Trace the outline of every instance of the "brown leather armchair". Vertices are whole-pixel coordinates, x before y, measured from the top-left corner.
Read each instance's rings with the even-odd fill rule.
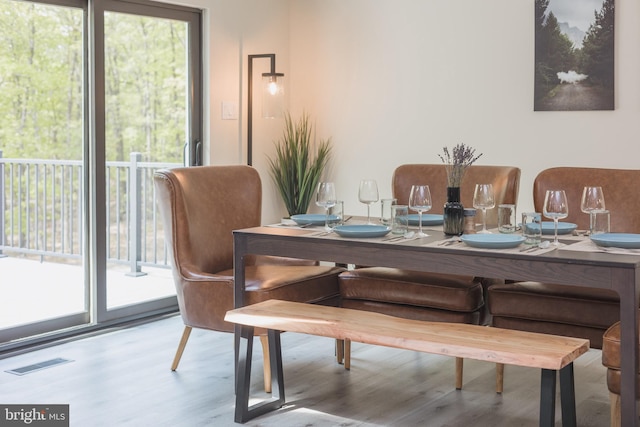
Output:
[[[492,324],[497,327],[583,338],[589,339],[592,348],[602,348],[602,335],[614,323],[619,320],[619,295],[614,291],[535,282],[517,282],[493,285],[488,293]],[[567,167],[558,167],[542,171],[535,179],[533,190],[534,207],[537,212],[542,212],[545,193],[547,189],[564,189],[567,195],[569,206],[569,217],[563,221],[577,224],[580,229],[589,229],[589,216],[580,210],[580,202],[584,186],[602,186],[607,208],[611,212],[610,223],[612,232],[640,233],[640,204],[628,195],[637,190],[640,179],[640,170],[631,170]]]
[[[487,324],[488,320],[484,296],[487,286],[494,281],[470,276],[436,274],[379,267],[367,267],[352,270],[341,274],[339,279],[342,307],[373,311],[404,318],[476,324]],[[410,164],[398,167],[394,172],[392,184],[393,197],[397,199],[399,204],[408,204],[411,186],[417,183],[424,183],[430,186],[433,202],[433,207],[430,213],[442,213],[446,197],[447,179],[445,166],[441,164]],[[471,166],[465,175],[461,190],[461,201],[464,206],[471,207],[475,183],[493,183],[496,204],[517,202],[520,174],[520,168],[504,166]],[[487,225],[497,225],[497,209],[487,210]],[[461,377],[462,361],[458,359],[456,380],[457,388],[461,388]],[[350,366],[349,343],[347,341],[345,351],[345,368]]]
[[[205,166],[157,171],[154,180],[177,293],[178,304],[185,328],[171,368],[176,370],[192,328],[199,328],[227,332],[234,331],[234,325],[223,321],[225,313],[234,307],[233,242],[232,230],[260,226],[262,198],[261,180],[256,170],[247,166]],[[339,305],[338,274],[345,269],[320,265],[316,262],[269,257],[255,257],[247,261],[246,274],[246,302],[251,304],[270,299],[276,299],[332,305]],[[271,386],[266,336],[261,336],[264,361],[265,389],[269,392]]]
[[[621,427],[621,404],[620,400],[621,386],[621,372],[620,368],[621,364],[620,339],[621,334],[620,327],[620,322],[616,322],[603,334],[602,357],[602,363],[607,369],[607,385],[610,393],[611,411],[610,423],[611,427]],[[640,377],[636,384],[637,389],[640,390]]]

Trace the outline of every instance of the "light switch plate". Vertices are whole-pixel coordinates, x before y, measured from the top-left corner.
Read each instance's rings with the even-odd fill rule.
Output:
[[[238,107],[236,103],[232,102],[222,102],[222,120],[237,120],[238,118]]]

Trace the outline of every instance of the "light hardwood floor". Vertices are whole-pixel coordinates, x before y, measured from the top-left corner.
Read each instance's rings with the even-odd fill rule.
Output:
[[[180,318],[175,316],[0,360],[0,404],[70,404],[71,426],[85,427],[102,426],[233,426],[234,397],[232,335],[194,329],[177,372],[170,372],[170,365],[183,328]],[[454,387],[454,360],[450,358],[354,343],[352,353],[352,370],[347,371],[335,363],[333,343],[330,339],[287,333],[282,336],[287,406],[250,422],[246,426],[422,426],[507,427],[538,425],[540,372],[534,369],[506,366],[504,395],[495,394],[494,364],[465,360],[464,389],[458,392]],[[604,427],[609,423],[609,401],[600,351],[591,350],[576,361],[575,367],[578,425],[582,427]],[[74,361],[18,377],[5,371],[57,357]],[[260,344],[256,341],[253,393],[257,397],[263,397]],[[561,425],[558,409],[555,425]]]

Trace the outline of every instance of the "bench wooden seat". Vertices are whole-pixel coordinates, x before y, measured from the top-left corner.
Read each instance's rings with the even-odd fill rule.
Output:
[[[280,337],[279,332],[295,332],[449,356],[542,369],[540,421],[541,426],[554,426],[555,409],[556,371],[560,371],[561,402],[563,425],[576,425],[573,373],[573,361],[589,349],[589,340],[502,329],[468,324],[431,322],[399,318],[372,312],[275,300],[270,300],[229,311],[225,317],[226,321],[242,325],[240,348],[238,356],[235,421],[242,423],[284,405],[284,389]],[[248,407],[249,391],[254,327],[268,329],[270,356],[274,394],[270,400]]]

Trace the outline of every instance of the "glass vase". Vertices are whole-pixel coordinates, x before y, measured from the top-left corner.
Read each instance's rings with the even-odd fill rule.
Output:
[[[446,235],[462,235],[464,228],[464,208],[460,201],[460,187],[447,187],[447,201],[444,206],[443,219],[444,219],[443,226],[443,230]]]

